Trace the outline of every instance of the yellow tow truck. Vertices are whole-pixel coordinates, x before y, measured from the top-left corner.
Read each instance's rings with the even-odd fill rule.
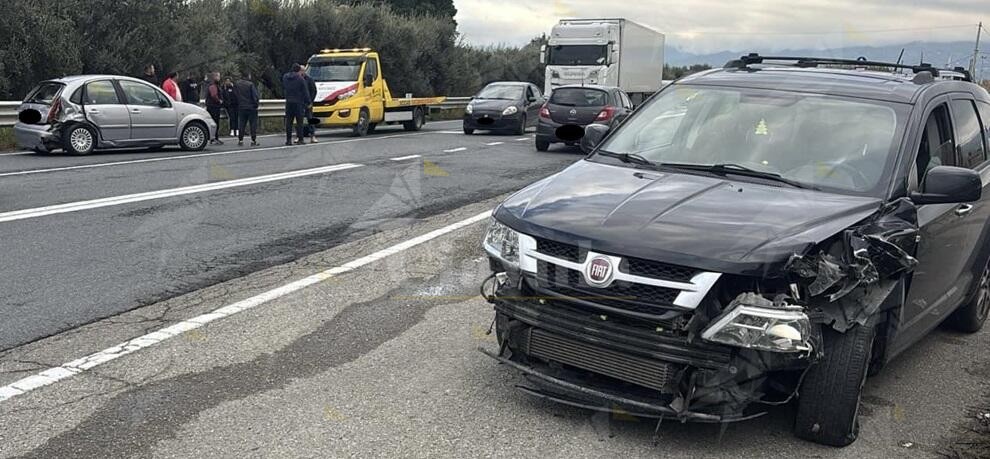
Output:
[[[379,54],[368,48],[325,49],[310,57],[307,64],[307,74],[316,82],[317,92],[313,106],[313,117],[319,119],[319,127],[342,128],[351,128],[355,136],[363,136],[374,131],[377,126],[384,124],[402,124],[407,131],[418,131],[425,123],[429,106],[442,103],[446,97],[413,98],[408,96],[404,98],[393,98],[382,75]]]

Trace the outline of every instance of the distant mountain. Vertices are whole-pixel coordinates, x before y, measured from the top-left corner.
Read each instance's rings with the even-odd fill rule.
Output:
[[[765,55],[790,56],[804,56],[846,58],[854,59],[863,56],[871,60],[895,62],[900,52],[904,49],[903,63],[918,63],[924,54],[924,61],[937,67],[952,66],[968,67],[973,51],[973,42],[919,42],[876,47],[868,46],[860,46],[826,49],[794,49],[775,51],[756,49],[741,51],[725,51],[708,54],[696,54],[681,51],[675,48],[667,48],[665,57],[668,64],[679,66],[695,64],[706,64],[716,67],[720,67],[730,60],[751,52],[758,52]],[[981,59],[982,70],[981,75],[986,75],[990,70],[990,63]]]

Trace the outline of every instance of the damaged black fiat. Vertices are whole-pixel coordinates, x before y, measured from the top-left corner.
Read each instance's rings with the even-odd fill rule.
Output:
[[[878,62],[748,55],[725,66],[679,80],[652,98],[617,127],[591,126],[584,141],[595,150],[581,161],[512,195],[495,209],[483,242],[492,270],[481,291],[494,306],[498,350],[484,352],[525,376],[520,388],[532,396],[593,410],[618,412],[663,421],[727,423],[760,417],[772,405],[795,403],[794,433],[800,438],[837,447],[851,444],[859,434],[858,410],[865,379],[942,323],[961,332],[978,332],[990,311],[990,255],[987,231],[990,207],[984,188],[990,177],[987,156],[990,121],[990,96],[963,71]]]

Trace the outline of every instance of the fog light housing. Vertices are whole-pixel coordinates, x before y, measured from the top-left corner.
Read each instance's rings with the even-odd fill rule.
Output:
[[[730,307],[702,332],[702,339],[728,345],[765,351],[791,353],[798,352],[807,352],[811,350],[811,327],[809,318],[800,306],[769,307],[754,306],[742,303],[733,303]]]
[[[349,117],[351,113],[351,109],[342,109],[338,111],[338,116],[342,117],[340,118],[345,118]]]

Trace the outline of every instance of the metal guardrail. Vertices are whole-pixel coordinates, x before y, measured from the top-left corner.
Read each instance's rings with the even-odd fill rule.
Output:
[[[0,101],[0,127],[9,127],[14,125],[17,120],[17,114],[16,109],[22,103],[18,101]],[[259,112],[259,116],[264,117],[279,117],[284,116],[284,100],[272,99],[265,99],[260,101]],[[464,108],[471,99],[470,97],[448,97],[443,103],[430,107],[431,110],[446,110]]]

